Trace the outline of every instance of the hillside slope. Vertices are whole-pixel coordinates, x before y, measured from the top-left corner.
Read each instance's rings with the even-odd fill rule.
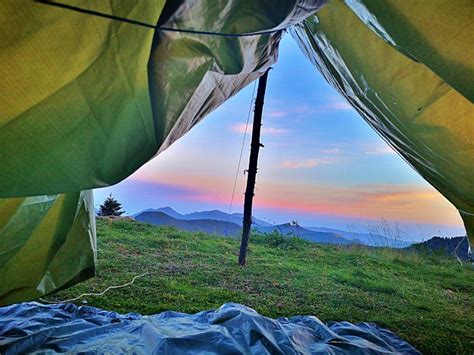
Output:
[[[468,261],[468,241],[466,237],[445,238],[441,237],[434,237],[422,242],[413,244],[407,249],[409,249],[425,253],[441,254],[446,256],[457,257],[462,260]]]
[[[300,314],[315,315],[323,321],[373,322],[390,329],[425,353],[472,353],[474,341],[474,271],[469,264],[462,266],[455,259],[418,254],[399,249],[371,248],[356,245],[342,246],[309,243],[297,238],[283,238],[275,234],[251,237],[247,267],[237,267],[238,240],[197,233],[180,232],[168,227],[157,227],[127,220],[99,220],[97,221],[98,239],[98,260],[97,277],[49,297],[49,301],[73,298],[85,292],[99,292],[111,285],[120,285],[145,272],[150,273],[124,288],[111,290],[101,297],[86,297],[89,305],[124,313],[135,312],[148,314],[171,310],[193,313],[206,309],[215,308],[227,302],[237,302],[250,306],[262,314],[275,318]]]

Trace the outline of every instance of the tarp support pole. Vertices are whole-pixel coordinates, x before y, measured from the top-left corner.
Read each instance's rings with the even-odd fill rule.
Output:
[[[252,208],[258,161],[259,149],[264,146],[260,142],[261,126],[265,92],[269,68],[259,79],[254,113],[251,148],[249,163],[249,167],[247,171],[247,182],[244,201],[243,226],[242,236],[238,261],[240,266],[244,266],[246,262],[246,258],[252,221]]]

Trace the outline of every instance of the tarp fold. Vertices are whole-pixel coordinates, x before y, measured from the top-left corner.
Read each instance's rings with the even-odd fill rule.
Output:
[[[473,29],[473,21],[468,21],[474,14],[463,2],[440,1],[411,4],[404,2],[352,1],[335,0],[291,30],[303,51],[322,73],[328,82],[334,86],[385,141],[424,178],[458,208],[465,223],[471,243],[474,242],[473,220],[474,210],[474,109],[471,93],[474,76]],[[434,15],[440,7],[444,10],[442,14]],[[427,14],[433,14],[428,20]]]
[[[273,319],[262,316],[252,309],[239,304],[229,303],[222,305],[219,309],[200,312],[193,315],[169,311],[149,316],[144,316],[134,313],[124,315],[86,306],[78,307],[72,304],[44,305],[32,302],[0,308],[0,351],[5,355],[30,352],[108,353],[159,354],[336,354],[382,354],[387,353],[420,354],[417,350],[408,343],[389,331],[371,323],[354,324],[347,322],[336,322],[325,324],[313,316]]]

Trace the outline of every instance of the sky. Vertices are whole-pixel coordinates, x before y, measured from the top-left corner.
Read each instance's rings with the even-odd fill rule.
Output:
[[[272,223],[285,223],[296,219],[301,226],[322,226],[362,232],[387,230],[396,230],[399,238],[410,240],[423,240],[435,235],[452,236],[465,234],[458,212],[449,202],[421,177],[375,133],[337,91],[328,84],[319,72],[302,53],[293,39],[287,33],[280,45],[279,59],[269,74],[264,109],[261,141],[265,145],[260,151],[254,206],[254,216]],[[246,178],[243,172],[247,167],[250,150],[251,116],[247,136],[245,131],[254,91],[254,84],[251,84],[210,114],[186,135],[121,183],[94,191],[96,207],[111,193],[121,202],[128,215],[145,209],[169,206],[183,213],[215,209],[235,213],[242,213]],[[242,161],[237,174],[240,151],[245,137]],[[237,179],[234,199],[232,193],[236,175]]]

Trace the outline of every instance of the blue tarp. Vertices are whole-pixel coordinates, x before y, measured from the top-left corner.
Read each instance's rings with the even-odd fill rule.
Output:
[[[197,353],[206,354],[278,354],[345,353],[371,354],[382,353],[396,353],[419,354],[415,348],[391,332],[370,323],[352,324],[348,322],[337,322],[325,324],[313,316],[299,316],[288,318],[271,319],[258,314],[255,310],[239,304],[228,303],[215,310],[204,311],[193,315],[169,311],[155,315],[145,316],[134,313],[124,315],[87,306],[77,306],[73,304],[62,304],[46,305],[34,302],[27,302],[0,308],[0,352],[7,354],[30,352],[50,353],[61,352],[163,354]]]

